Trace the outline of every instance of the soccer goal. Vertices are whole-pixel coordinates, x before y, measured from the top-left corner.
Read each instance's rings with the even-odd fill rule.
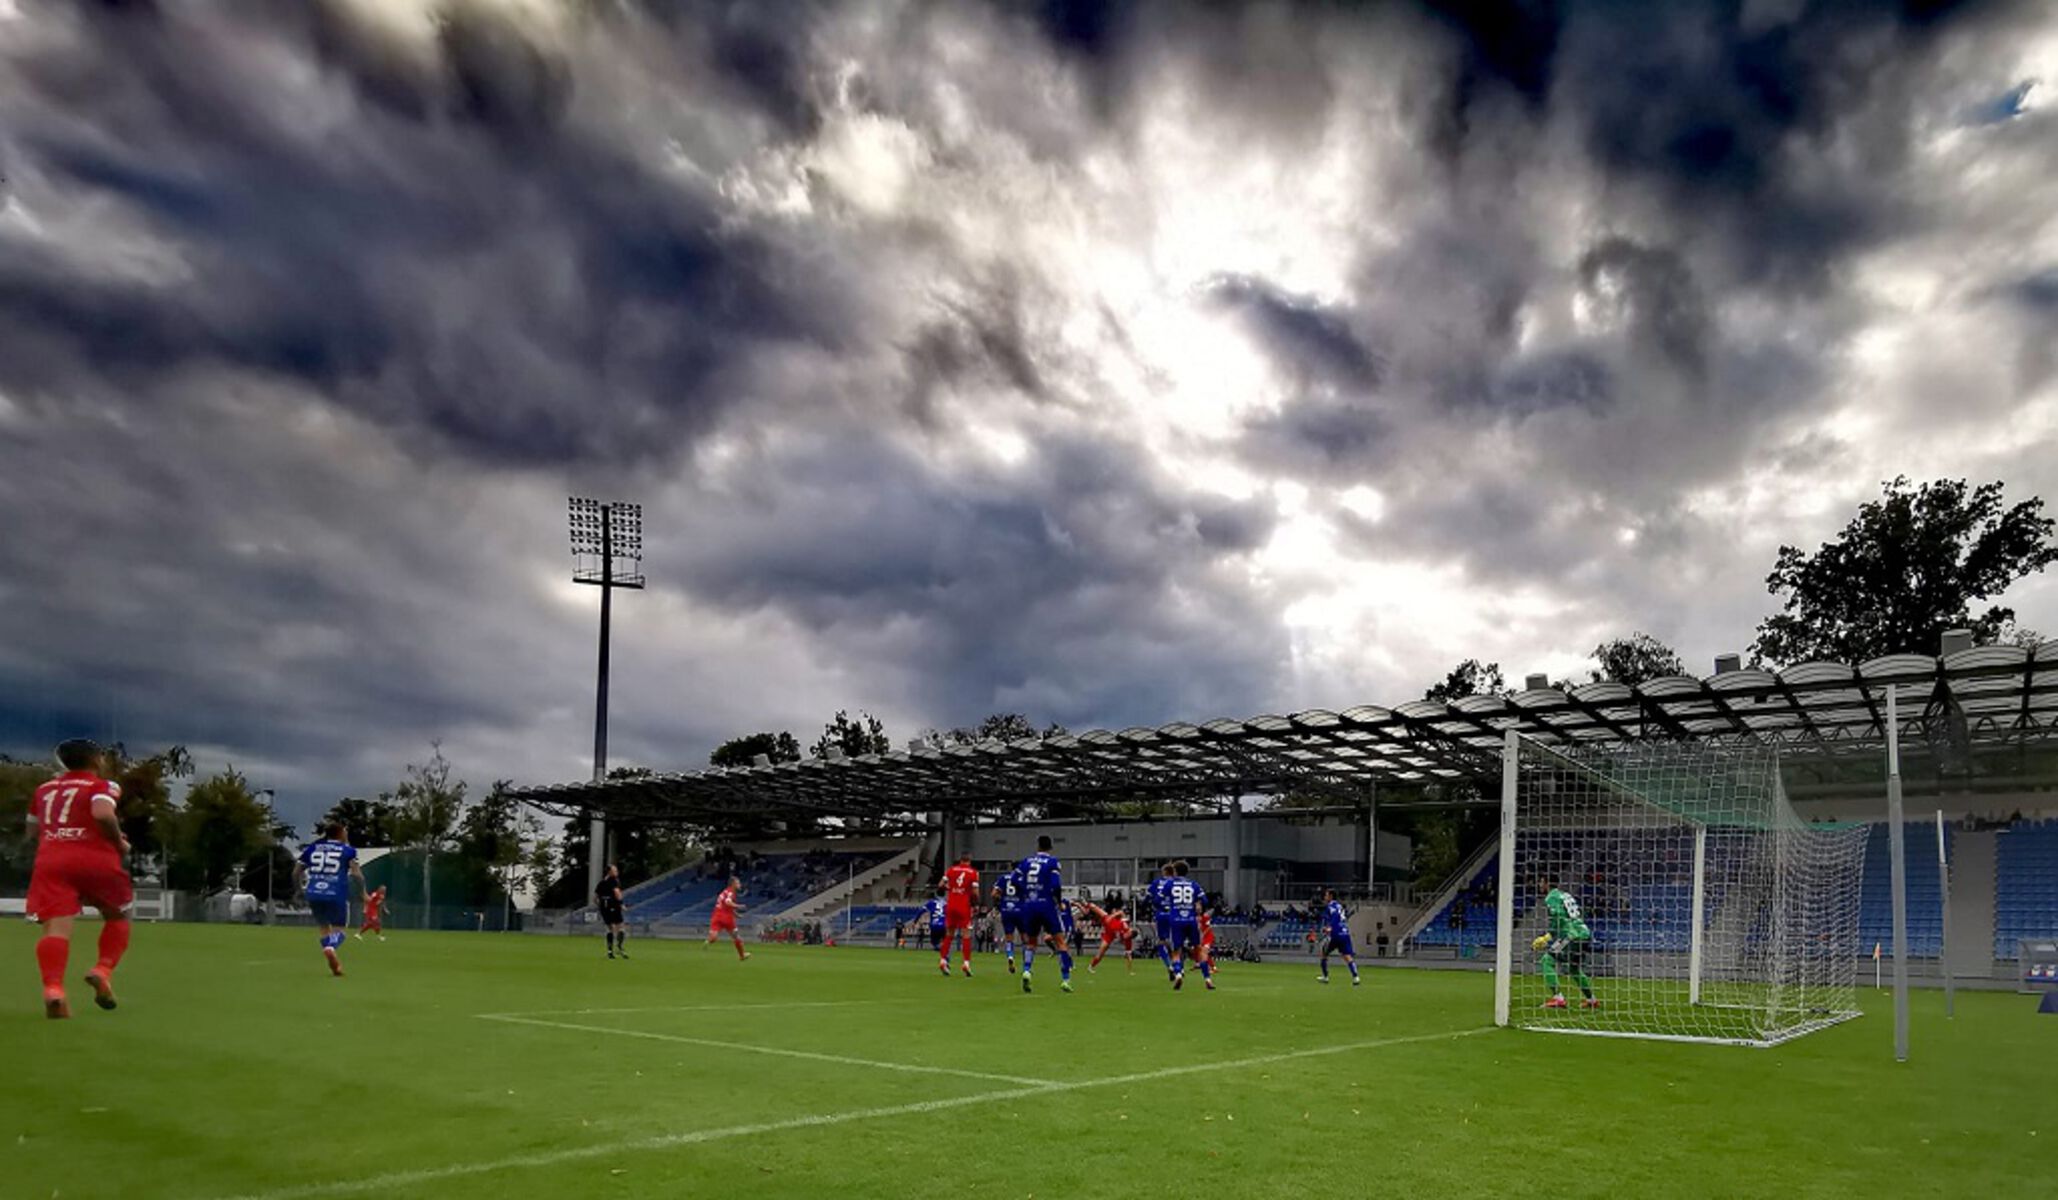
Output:
[[[1799,820],[1785,796],[1775,754],[1770,750],[1663,742],[1554,748],[1510,732],[1505,749],[1497,911],[1496,1023],[1531,1030],[1769,1046],[1858,1015],[1855,1000],[1859,902],[1866,832],[1864,825],[1818,825]]]

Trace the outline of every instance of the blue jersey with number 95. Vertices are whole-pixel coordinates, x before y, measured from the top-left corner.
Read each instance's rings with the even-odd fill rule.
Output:
[[[350,894],[348,876],[350,865],[357,856],[357,850],[348,844],[324,839],[309,844],[300,852],[300,861],[307,870],[306,893],[312,899],[348,900]]]

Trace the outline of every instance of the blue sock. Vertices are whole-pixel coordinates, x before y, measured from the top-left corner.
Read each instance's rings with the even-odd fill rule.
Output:
[[[1323,978],[1327,978],[1329,974],[1328,959],[1325,957],[1320,960],[1320,974]]]
[[[1005,944],[1005,951],[1007,960],[1012,963],[1015,956],[1015,945],[1011,941]]]
[[[1072,955],[1067,951],[1060,950],[1058,954],[1061,970],[1061,978],[1068,980],[1072,971],[1073,963]]]
[[[338,933],[332,933],[321,936],[320,943],[325,950],[339,948],[342,942],[342,935]]]
[[[1030,972],[1033,965],[1035,950],[1033,946],[1025,946],[1023,953],[1023,972],[1026,974]]]
[[[1358,967],[1354,961],[1347,961],[1347,965],[1354,979],[1359,977]]]
[[[1161,942],[1157,949],[1157,955],[1162,963],[1168,968],[1168,970],[1172,969],[1172,962],[1168,948]]]
[[[1204,958],[1199,961],[1199,966],[1204,979],[1211,979],[1211,960]]]

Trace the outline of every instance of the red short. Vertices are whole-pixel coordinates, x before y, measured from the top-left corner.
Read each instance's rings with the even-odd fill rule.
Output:
[[[945,924],[947,929],[969,929],[972,924],[972,910],[969,900],[960,900],[954,899],[947,902],[945,913]]]
[[[712,917],[710,927],[712,933],[734,932],[737,927],[734,914],[717,911]]]
[[[1110,942],[1121,941],[1126,947],[1132,943],[1133,931],[1127,926],[1110,926],[1104,928],[1104,939]]]
[[[82,856],[45,851],[39,854],[34,866],[26,906],[27,918],[36,921],[75,916],[87,905],[125,913],[133,903],[133,884],[118,858],[105,855]]]

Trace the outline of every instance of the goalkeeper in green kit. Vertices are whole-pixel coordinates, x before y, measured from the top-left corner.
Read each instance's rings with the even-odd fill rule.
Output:
[[[1591,931],[1583,920],[1578,902],[1565,891],[1546,881],[1547,895],[1544,901],[1550,930],[1533,940],[1533,948],[1540,953],[1539,967],[1553,995],[1542,1007],[1549,1009],[1562,1009],[1568,1007],[1557,975],[1561,967],[1572,977],[1583,993],[1582,1008],[1595,1008],[1599,1006],[1589,977],[1584,970],[1584,960],[1592,939]]]

